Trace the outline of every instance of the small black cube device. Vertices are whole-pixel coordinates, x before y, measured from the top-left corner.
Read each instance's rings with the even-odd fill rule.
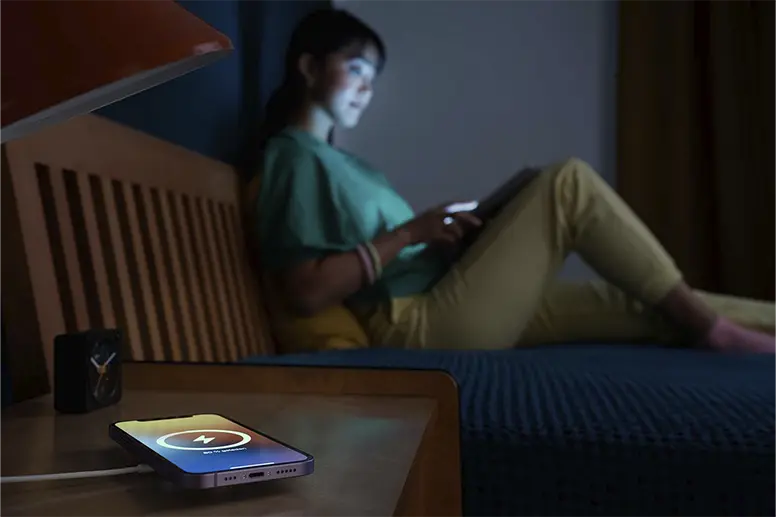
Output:
[[[57,411],[64,413],[84,413],[117,403],[122,397],[121,374],[121,352],[123,335],[119,329],[101,329],[60,335],[55,338],[54,349],[54,406]]]

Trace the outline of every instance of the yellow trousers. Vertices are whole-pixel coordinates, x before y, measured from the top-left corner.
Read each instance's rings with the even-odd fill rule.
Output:
[[[372,341],[388,346],[465,349],[493,349],[532,344],[590,341],[600,342],[613,341],[680,341],[680,333],[652,309],[683,278],[670,257],[647,228],[604,180],[583,161],[572,159],[546,169],[491,220],[476,240],[449,272],[429,293],[409,298],[394,300],[392,306],[372,313],[363,323]],[[717,312],[747,326],[773,331],[774,326],[774,304],[695,291]],[[579,283],[558,282],[555,278],[565,259],[571,252],[578,252],[605,280]]]

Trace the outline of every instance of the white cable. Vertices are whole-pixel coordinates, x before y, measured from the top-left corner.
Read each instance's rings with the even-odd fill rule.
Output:
[[[48,474],[34,475],[6,476],[0,477],[0,483],[12,483],[70,479],[113,476],[126,474],[151,472],[153,469],[146,465],[136,465],[136,466],[112,469]]]

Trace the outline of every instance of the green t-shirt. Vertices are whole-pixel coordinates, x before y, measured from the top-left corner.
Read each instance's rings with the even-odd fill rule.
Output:
[[[301,130],[287,129],[268,142],[265,151],[260,193],[256,207],[262,266],[269,272],[306,260],[340,252],[352,251],[357,245],[374,238],[383,231],[389,231],[413,218],[414,214],[410,206],[390,185],[384,175],[357,158],[330,145]],[[418,294],[429,290],[447,270],[448,264],[441,257],[425,252],[425,244],[402,249],[398,257],[385,266],[381,280],[353,296],[353,301],[375,301]]]

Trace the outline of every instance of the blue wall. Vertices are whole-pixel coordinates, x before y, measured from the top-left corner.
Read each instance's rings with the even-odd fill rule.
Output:
[[[282,75],[283,54],[291,32],[299,19],[310,10],[331,5],[328,1],[315,1],[190,0],[177,2],[182,6],[230,38],[235,48],[232,55],[214,64],[99,110],[99,114],[208,156],[233,165],[240,165],[251,137],[260,119],[262,106]]]
[[[242,80],[238,1],[183,1],[178,3],[208,23],[231,39],[236,48],[232,55],[205,68],[196,71],[102,109],[99,114],[217,159],[233,164],[236,150],[236,133],[242,98]]]

